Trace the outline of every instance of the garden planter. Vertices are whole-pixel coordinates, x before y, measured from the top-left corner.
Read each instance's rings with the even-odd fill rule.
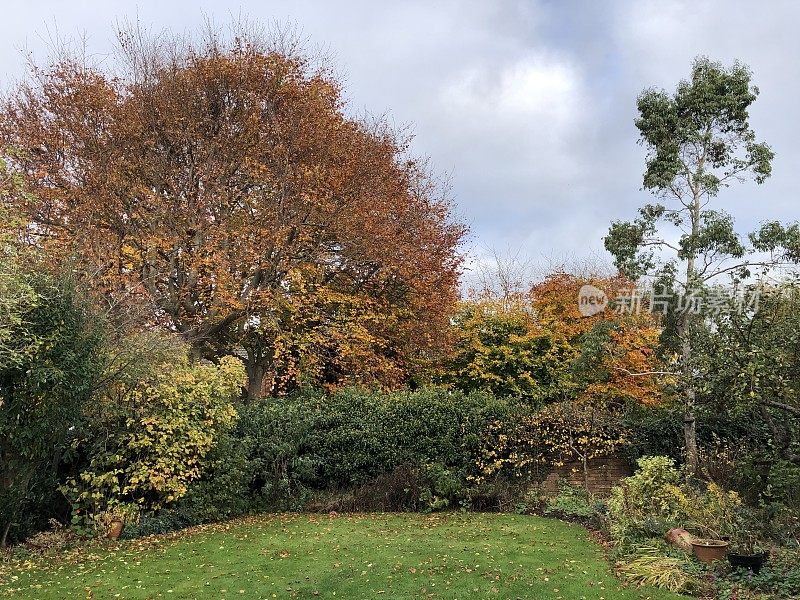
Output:
[[[674,528],[669,530],[665,536],[666,541],[671,545],[685,552],[692,552],[692,546],[693,536],[683,528]]]
[[[758,574],[767,557],[767,553],[763,552],[762,553],[750,554],[728,554],[728,559],[732,567],[739,567],[748,569],[754,573],[752,574]]]
[[[708,563],[723,559],[727,552],[728,542],[722,540],[706,539],[698,539],[691,542],[695,555],[701,562]]]
[[[107,534],[107,538],[113,540],[117,540],[121,534],[123,527],[123,521],[119,520],[112,520],[110,528]]]

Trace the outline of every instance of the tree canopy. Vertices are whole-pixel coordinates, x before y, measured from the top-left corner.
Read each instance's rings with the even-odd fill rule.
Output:
[[[525,292],[514,292],[502,296],[484,295],[462,303],[454,318],[453,348],[438,377],[440,381],[466,391],[483,390],[499,395],[518,396],[536,403],[576,398],[591,403],[606,401],[619,404],[631,401],[647,404],[657,404],[662,394],[661,383],[653,376],[639,376],[643,372],[657,372],[660,368],[660,359],[656,352],[659,334],[658,318],[651,313],[624,314],[609,306],[608,310],[589,316],[580,314],[578,299],[580,287],[590,281],[613,298],[634,283],[623,277],[594,277],[586,279],[562,272],[549,275]]]
[[[100,295],[113,304],[134,298],[153,306],[149,324],[167,325],[191,343],[196,355],[215,360],[232,352],[246,356],[251,397],[293,386],[302,378],[331,386],[348,381],[396,386],[421,356],[441,344],[448,311],[456,299],[461,258],[457,250],[466,229],[452,220],[450,203],[424,164],[408,155],[406,142],[382,122],[349,117],[338,80],[298,52],[267,45],[254,36],[244,35],[225,42],[211,33],[201,44],[184,40],[170,46],[132,34],[120,37],[125,68],[112,74],[72,57],[33,71],[33,77],[10,94],[0,111],[0,137],[12,172],[23,178],[32,195],[17,198],[17,206],[31,222],[28,239],[58,261],[70,256]]]

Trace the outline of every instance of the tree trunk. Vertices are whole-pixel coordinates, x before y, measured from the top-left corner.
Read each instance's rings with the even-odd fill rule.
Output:
[[[792,423],[791,418],[775,420],[772,416],[767,406],[762,402],[760,405],[760,411],[771,432],[776,453],[782,459],[800,466],[800,454],[793,452],[792,450],[794,439],[791,430],[787,427],[787,423]],[[792,411],[793,407],[779,403],[772,402],[771,406],[784,410],[789,409],[790,414],[797,414]]]
[[[583,473],[584,479],[584,486],[587,493],[590,493],[589,482],[589,475],[588,464],[587,453],[582,456]]]
[[[266,369],[264,363],[256,358],[249,358],[246,362],[246,369],[248,380],[246,392],[247,400],[252,401],[264,396],[264,385],[266,374]]]
[[[689,474],[693,476],[697,474],[699,469],[695,408],[696,404],[696,395],[690,361],[691,357],[691,345],[688,335],[688,329],[684,323],[681,328],[682,360],[683,358],[682,375],[684,382],[684,404],[683,427],[686,462]]]
[[[189,344],[189,359],[191,363],[198,363],[204,358],[203,351],[202,347],[196,342]]]
[[[10,519],[3,529],[2,537],[0,537],[0,549],[5,549],[7,546],[7,540],[11,525],[12,525]]]
[[[690,476],[697,475],[699,468],[696,423],[696,395],[694,377],[691,362],[692,355],[690,318],[693,306],[689,304],[688,300],[697,288],[696,253],[691,251],[687,257],[686,278],[684,313],[679,318],[678,332],[681,346],[682,362],[682,376],[684,388],[684,407],[683,426],[685,451],[688,470]],[[698,188],[694,188],[691,209],[691,224],[692,236],[695,240],[700,233],[701,219],[701,195]]]
[[[697,475],[699,468],[699,462],[697,442],[696,423],[696,419],[694,409],[694,390],[687,390],[686,403],[683,426],[684,432],[684,440],[687,466],[690,475]]]

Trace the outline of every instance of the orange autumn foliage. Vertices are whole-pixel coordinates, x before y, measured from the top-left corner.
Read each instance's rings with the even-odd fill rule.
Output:
[[[246,357],[249,397],[284,391],[304,379],[331,386],[353,381],[390,387],[400,384],[419,360],[442,346],[451,308],[456,301],[461,258],[457,249],[466,229],[451,219],[451,208],[422,164],[407,157],[405,142],[384,125],[348,118],[339,83],[326,71],[313,69],[304,57],[265,48],[255,40],[237,39],[225,46],[212,35],[203,45],[186,44],[170,54],[123,39],[129,70],[115,76],[70,58],[34,71],[32,79],[15,90],[0,109],[0,147],[15,149],[7,155],[10,170],[22,177],[30,194],[17,203],[31,223],[29,238],[57,263],[69,259],[102,299],[114,307],[132,299],[151,308],[140,325],[167,327],[190,341],[196,355],[214,360],[232,352]]]
[[[632,400],[645,404],[654,404],[660,401],[665,380],[659,373],[664,370],[656,353],[660,334],[658,318],[644,307],[637,311],[617,311],[613,303],[635,287],[635,283],[621,276],[584,278],[565,273],[555,273],[533,286],[530,293],[531,303],[536,319],[536,327],[568,345],[572,350],[572,359],[578,363],[583,382],[580,398],[589,401],[612,400]],[[587,283],[606,292],[611,304],[604,310],[592,316],[583,316],[579,309],[578,296],[580,288]]]
[[[633,314],[619,314],[612,305],[592,316],[583,316],[579,309],[579,290],[587,283],[605,291],[613,300],[633,288],[633,283],[623,277],[585,278],[565,273],[554,273],[531,287],[528,294],[515,292],[497,297],[487,293],[477,295],[461,304],[453,319],[453,349],[435,376],[435,381],[467,391],[486,390],[500,396],[517,396],[534,403],[573,400],[599,403],[608,401],[617,405],[628,400],[653,405],[661,400],[665,380],[657,353],[660,331],[657,317],[646,310]]]

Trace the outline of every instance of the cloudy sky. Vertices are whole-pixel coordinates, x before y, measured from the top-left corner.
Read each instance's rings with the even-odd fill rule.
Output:
[[[479,258],[490,250],[519,252],[535,261],[558,262],[603,257],[602,239],[612,218],[631,218],[648,195],[640,190],[644,156],[634,125],[636,96],[644,87],[672,88],[688,74],[692,58],[700,53],[729,64],[736,58],[750,65],[762,94],[751,110],[753,128],[777,152],[773,177],[761,186],[750,184],[725,191],[720,199],[744,233],[763,219],[795,220],[798,216],[797,174],[800,170],[800,42],[797,31],[800,7],[796,2],[673,1],[566,2],[526,0],[413,2],[343,1],[244,2],[140,0],[136,2],[3,0],[0,27],[0,75],[3,87],[24,74],[23,48],[41,59],[47,56],[47,41],[57,31],[61,37],[87,36],[89,50],[102,57],[112,49],[116,22],[136,19],[152,29],[194,30],[208,18],[222,25],[241,14],[257,20],[295,23],[310,40],[330,52],[344,78],[352,111],[388,115],[395,124],[414,128],[414,153],[429,156],[438,173],[449,174],[460,217],[472,227],[468,251]]]

